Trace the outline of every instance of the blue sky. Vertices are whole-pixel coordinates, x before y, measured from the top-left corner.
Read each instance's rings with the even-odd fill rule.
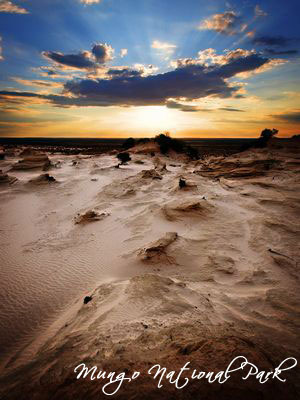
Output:
[[[0,0],[0,107],[0,136],[83,136],[116,137],[153,135],[162,130],[169,130],[177,136],[232,137],[256,137],[264,127],[278,127],[283,137],[299,132],[300,124],[299,89],[300,39],[299,16],[300,6],[297,0],[280,1],[166,0],[11,0]]]

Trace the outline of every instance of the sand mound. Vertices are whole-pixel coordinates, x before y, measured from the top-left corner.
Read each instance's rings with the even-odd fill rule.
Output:
[[[172,192],[175,194],[179,193],[180,191],[181,193],[188,192],[192,192],[197,191],[197,183],[193,180],[189,178],[184,177],[180,175],[178,176],[176,176],[176,180],[172,182],[171,191]]]
[[[255,152],[250,156],[247,154],[241,153],[241,155],[233,157],[223,158],[225,157],[219,157],[211,158],[205,161],[200,169],[195,171],[199,175],[216,178],[224,177],[225,178],[244,178],[262,176],[275,167],[279,167],[280,161],[269,157],[265,158],[255,158]]]
[[[46,174],[42,174],[37,177],[30,180],[29,181],[28,183],[31,184],[40,185],[52,183],[56,183],[57,182],[55,178],[47,173]]]
[[[166,204],[162,207],[163,214],[167,220],[172,221],[176,220],[178,217],[185,216],[205,216],[212,210],[212,205],[203,199],[199,200],[195,198],[183,200],[174,200]]]
[[[274,345],[261,340],[255,335],[226,322],[209,320],[211,313],[218,306],[209,297],[207,291],[194,290],[181,282],[163,276],[151,274],[143,274],[122,283],[102,284],[92,295],[92,300],[84,305],[81,298],[79,309],[73,316],[41,350],[39,354],[39,360],[35,359],[27,368],[26,375],[19,373],[17,386],[15,374],[6,378],[6,384],[10,389],[3,392],[8,400],[33,398],[45,400],[74,399],[103,399],[108,398],[100,391],[107,380],[76,379],[73,368],[83,362],[90,368],[95,365],[102,371],[125,372],[129,376],[135,371],[141,371],[141,376],[132,384],[124,384],[114,397],[119,400],[164,399],[216,399],[225,400],[229,398],[250,400],[256,398],[265,400],[280,399],[292,400],[297,398],[297,392],[293,382],[297,382],[294,369],[283,376],[288,378],[285,385],[275,379],[263,385],[254,377],[243,381],[244,370],[230,374],[231,378],[222,386],[218,382],[210,383],[205,379],[189,379],[188,385],[181,391],[162,378],[163,389],[157,390],[158,380],[146,372],[157,363],[169,371],[179,371],[188,361],[190,369],[182,374],[180,383],[185,382],[185,378],[191,378],[192,371],[216,372],[224,370],[234,358],[241,356],[245,357],[262,371],[273,371],[287,355],[281,351],[274,351]],[[275,293],[271,291],[268,295],[269,302],[275,304]]]
[[[109,213],[99,213],[93,210],[89,210],[83,214],[78,214],[75,218],[75,224],[86,224],[92,222],[103,220],[105,217],[109,216]]]
[[[9,175],[2,172],[2,170],[0,170],[0,184],[12,184],[16,182],[17,180],[17,178]]]
[[[159,153],[160,152],[160,148],[158,144],[157,143],[153,141],[148,141],[150,142],[142,143],[138,144],[128,150],[130,153],[141,154]]]
[[[37,168],[42,168],[43,170],[47,170],[51,165],[50,161],[47,155],[39,154],[35,154],[33,155],[27,156],[22,159],[12,166],[12,170],[29,170]]]
[[[168,247],[169,246],[177,239],[178,235],[176,232],[168,232],[161,238],[156,241],[153,242],[142,249],[138,252],[138,255],[141,260],[146,261],[159,262],[170,261],[166,251]]]
[[[146,179],[157,179],[161,180],[162,178],[162,176],[158,173],[156,169],[149,169],[151,170],[147,170],[141,171],[141,175],[140,173],[141,178]]]
[[[37,155],[37,151],[36,151],[33,149],[29,147],[24,148],[20,153],[19,156],[21,157],[25,157]]]
[[[162,175],[158,173],[154,168],[149,170],[143,170],[133,175],[122,178],[116,179],[108,185],[104,186],[98,196],[101,200],[116,199],[123,199],[132,197],[140,193],[144,193],[144,191],[152,192],[154,190],[154,186],[159,185],[162,179]],[[128,170],[123,172],[128,173]]]

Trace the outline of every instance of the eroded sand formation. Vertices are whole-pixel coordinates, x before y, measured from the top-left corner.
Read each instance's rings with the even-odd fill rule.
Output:
[[[228,157],[208,157],[204,160],[188,162],[182,157],[151,157],[147,148],[131,150],[132,161],[115,169],[116,156],[79,157],[75,166],[67,156],[59,156],[61,167],[52,173],[61,184],[42,187],[25,185],[34,176],[15,171],[18,182],[2,189],[1,204],[8,217],[1,215],[5,232],[0,239],[7,249],[2,262],[8,264],[1,277],[8,281],[1,304],[6,308],[1,317],[1,344],[10,343],[3,355],[1,396],[6,399],[90,399],[107,398],[101,391],[102,381],[76,380],[74,368],[83,361],[89,367],[96,365],[102,370],[123,372],[143,371],[137,382],[122,386],[115,399],[296,399],[299,395],[299,369],[287,371],[285,384],[274,379],[261,386],[254,377],[244,382],[238,374],[223,385],[194,381],[181,391],[164,381],[164,389],[157,389],[157,383],[146,373],[150,366],[158,363],[170,370],[178,370],[189,360],[191,368],[203,371],[219,371],[225,368],[234,357],[242,355],[261,369],[272,370],[287,357],[299,358],[299,222],[300,161],[298,141],[289,145],[250,150]],[[35,206],[35,211],[27,210],[39,233],[31,237],[19,239],[10,247],[14,233],[8,233],[11,222],[19,231],[28,220],[10,221],[19,204],[26,204],[28,197]],[[17,305],[22,312],[25,327],[14,324],[11,320]],[[11,255],[14,248],[26,269],[11,270],[18,259]],[[14,342],[9,342],[8,331],[14,329],[24,333]],[[74,225],[75,214],[84,221],[97,219],[97,223]],[[30,271],[29,291],[23,291],[18,282],[26,282]],[[14,272],[14,286],[6,276]],[[43,291],[33,288],[37,283],[44,285]],[[179,179],[184,179],[188,184],[180,188]],[[29,329],[39,319],[36,330]],[[24,299],[20,305],[15,296]],[[58,156],[51,156],[54,165]],[[92,216],[85,210],[95,210]],[[45,314],[54,316],[47,320]]]
[[[0,184],[12,184],[16,182],[17,180],[17,178],[13,176],[11,176],[7,174],[2,172],[2,170],[0,170]]]
[[[32,154],[28,155],[27,156],[28,152],[25,152],[25,156],[11,167],[12,170],[28,170],[40,168],[45,171],[46,170],[50,167],[50,162],[48,156],[44,154],[40,154],[33,152]]]

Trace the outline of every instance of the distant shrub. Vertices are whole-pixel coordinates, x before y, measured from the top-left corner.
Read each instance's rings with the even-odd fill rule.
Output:
[[[123,148],[126,150],[135,146],[136,142],[134,138],[130,137],[131,138],[128,138],[123,142],[122,147]]]
[[[253,139],[253,142],[244,144],[241,147],[240,151],[245,151],[251,148],[263,148],[267,146],[267,144],[271,138],[273,138],[279,131],[276,129],[271,129],[265,128],[261,133],[260,137],[257,139]]]
[[[171,138],[169,135],[163,134],[159,134],[161,135],[156,136],[154,140],[160,146],[160,150],[162,154],[166,154],[169,150],[173,150],[180,153],[184,152],[185,143],[183,141],[176,139]]]
[[[198,159],[199,155],[197,149],[193,148],[192,146],[186,145],[186,144],[183,140],[171,138],[169,133],[167,131],[166,133],[160,134],[155,137],[154,140],[159,145],[161,153],[164,154],[168,153],[168,151],[172,150],[178,153],[184,153],[188,155],[191,159]]]
[[[270,139],[278,133],[278,130],[276,129],[265,129],[261,132],[261,136],[259,137],[266,139],[264,140],[268,140]]]
[[[256,147],[262,147],[262,148],[267,146],[267,144],[271,138],[273,138],[278,132],[278,130],[276,129],[269,129],[265,128],[261,133],[260,137],[257,142]]]
[[[123,164],[131,160],[131,158],[128,152],[122,152],[117,154],[117,158],[119,159],[122,164]]]
[[[137,144],[144,144],[150,142],[150,139],[148,138],[141,138],[137,140]]]

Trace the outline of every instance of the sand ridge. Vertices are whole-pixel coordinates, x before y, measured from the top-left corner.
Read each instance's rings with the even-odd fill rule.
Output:
[[[30,222],[23,217],[15,223],[19,230],[25,223],[29,236],[16,240],[21,252],[11,255],[14,233],[2,232],[2,243],[6,244],[5,260],[8,269],[23,256],[27,263],[35,263],[30,270],[19,270],[20,278],[13,287],[7,270],[2,273],[8,283],[5,302],[10,313],[2,314],[2,340],[6,342],[5,330],[18,328],[11,322],[16,296],[24,295],[23,311],[39,322],[37,328],[18,338],[19,352],[5,359],[6,377],[3,393],[10,398],[26,398],[26,393],[36,393],[36,398],[82,398],[88,393],[96,398],[96,388],[88,383],[77,386],[71,371],[79,360],[117,369],[145,367],[158,359],[169,365],[178,366],[188,355],[192,362],[216,368],[216,362],[224,363],[240,350],[270,369],[280,358],[299,357],[299,253],[297,244],[299,236],[299,157],[294,145],[281,148],[254,149],[227,157],[207,157],[203,160],[192,162],[133,151],[131,162],[118,168],[115,156],[78,156],[74,165],[74,158],[60,155],[49,157],[53,166],[60,159],[60,168],[51,167],[51,173],[60,185],[27,186],[27,182],[42,172],[13,171],[18,180],[13,186],[3,188],[2,217],[7,230],[12,222],[3,212],[13,212],[22,203],[34,202],[39,206],[29,211],[37,229],[30,234]],[[229,392],[240,396],[258,389],[262,398],[271,398],[275,394],[287,398],[283,387],[270,385],[268,389],[246,386],[242,388],[233,382]],[[25,295],[18,286],[19,281],[33,278],[46,284],[42,292],[33,287]],[[94,223],[74,224],[76,217],[92,213],[106,218],[95,218]],[[154,398],[153,390],[146,378],[141,383],[141,388]],[[297,378],[292,374],[290,392],[295,395]],[[180,396],[169,387],[163,396]],[[137,398],[130,390],[119,397]],[[86,305],[83,301],[85,294],[93,299]],[[23,376],[17,385],[14,380],[17,373]],[[50,297],[55,295],[57,302],[49,306]],[[47,271],[40,267],[48,258]],[[180,178],[189,184],[180,188]],[[186,396],[196,394],[194,386]],[[46,311],[53,318],[42,318]],[[69,392],[62,385],[69,381]],[[50,268],[55,278],[48,277]]]

